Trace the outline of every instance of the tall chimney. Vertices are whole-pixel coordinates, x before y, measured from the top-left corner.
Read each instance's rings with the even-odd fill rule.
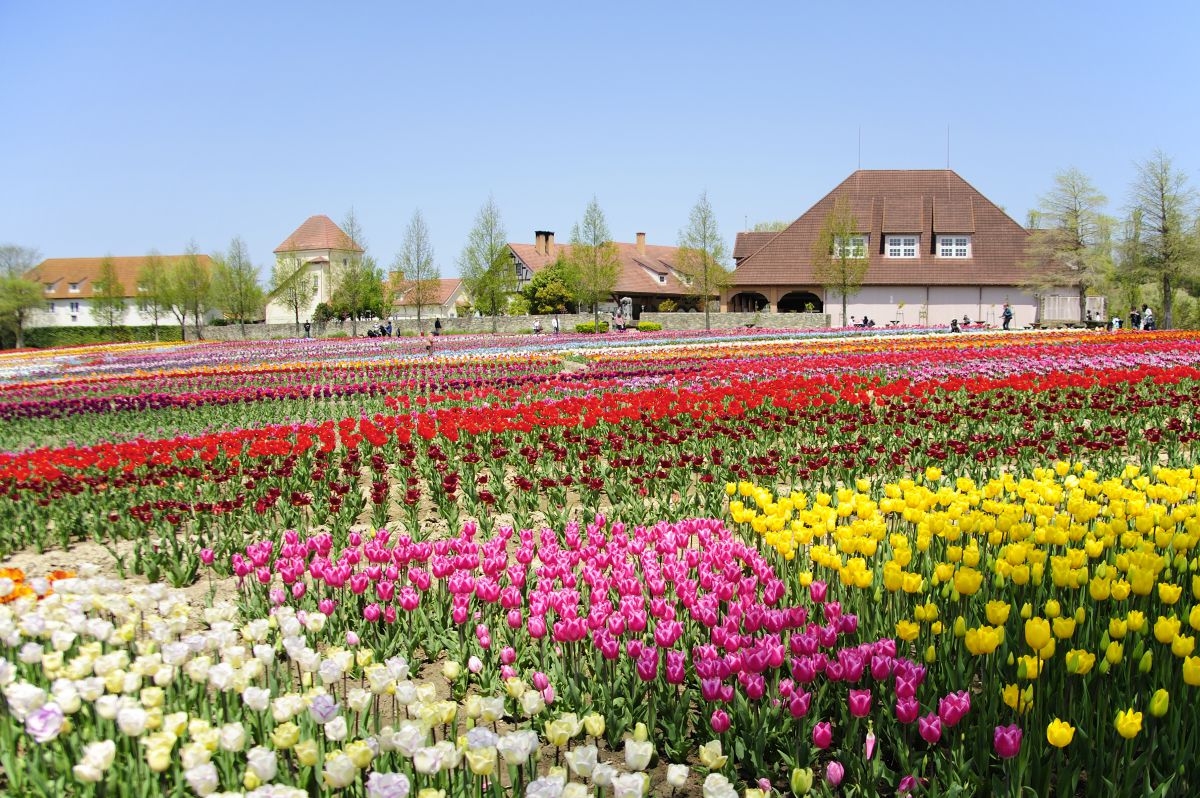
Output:
[[[551,258],[556,258],[556,252],[554,236],[554,231],[548,231],[545,233],[546,237],[546,247],[545,254]]]
[[[636,232],[636,246],[638,254],[644,256],[645,254],[645,240],[646,234],[643,232]]]
[[[547,249],[546,245],[547,231],[535,231],[535,250],[538,254],[545,255]]]

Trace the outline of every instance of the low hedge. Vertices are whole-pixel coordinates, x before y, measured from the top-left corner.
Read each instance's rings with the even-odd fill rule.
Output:
[[[654,322],[638,322],[637,327],[638,331],[643,332],[661,331],[663,329],[662,324]]]
[[[117,326],[110,328],[106,326],[97,326],[73,327],[41,327],[26,329],[24,333],[25,346],[33,348],[63,347],[109,343],[122,343],[148,341],[154,341],[154,332],[152,326]],[[178,325],[159,325],[159,340],[166,342],[177,342],[181,340],[180,329]],[[194,335],[194,331],[189,327],[189,341]]]
[[[585,323],[577,324],[574,330],[578,333],[596,333],[595,322],[587,322]],[[609,324],[606,320],[599,323],[599,333],[605,333],[609,331]]]

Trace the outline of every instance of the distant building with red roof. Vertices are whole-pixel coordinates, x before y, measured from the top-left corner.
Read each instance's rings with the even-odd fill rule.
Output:
[[[122,256],[112,257],[52,258],[44,260],[25,275],[27,279],[42,284],[46,306],[31,317],[29,326],[95,326],[100,323],[91,314],[98,279],[105,260],[111,261],[126,300],[125,315],[115,323],[126,326],[139,326],[151,323],[151,317],[138,309],[138,283],[140,274],[150,256]],[[201,265],[208,269],[212,268],[211,257],[201,254],[196,256]],[[183,255],[161,255],[161,259],[166,265],[185,256]],[[160,323],[171,321],[160,317]],[[170,317],[170,310],[161,315]]]
[[[313,297],[307,307],[300,310],[300,322],[310,320],[317,306],[330,301],[336,286],[338,271],[362,256],[363,249],[326,215],[313,215],[305,221],[274,250],[277,268],[282,267],[292,274],[294,280],[310,280],[315,286]],[[266,323],[295,323],[295,309],[284,303],[276,295],[270,295],[266,307]]]
[[[439,278],[437,282],[436,291],[429,292],[426,297],[429,301],[422,303],[420,309],[421,318],[444,318],[457,317],[460,306],[469,301],[461,278]],[[394,299],[391,318],[417,318],[416,293],[413,286],[402,287]]]
[[[607,309],[615,309],[617,300],[628,298],[632,300],[635,318],[643,311],[655,311],[663,301],[670,300],[679,303],[687,298],[690,292],[683,275],[677,270],[678,247],[646,244],[645,233],[638,232],[635,242],[615,242],[620,264],[620,269],[612,301]],[[535,274],[561,258],[569,258],[571,246],[556,244],[553,231],[535,231],[535,243],[508,243],[517,277],[518,287],[522,288],[530,282]]]

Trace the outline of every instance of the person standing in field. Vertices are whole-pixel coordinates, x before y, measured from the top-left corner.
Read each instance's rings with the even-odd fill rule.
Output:
[[[560,323],[557,314],[553,317],[552,327],[553,335],[557,335],[560,331]]]
[[[1003,323],[1002,326],[1003,330],[1009,330],[1012,319],[1014,314],[1010,304],[1006,302],[1004,305],[1002,313],[1002,319]]]

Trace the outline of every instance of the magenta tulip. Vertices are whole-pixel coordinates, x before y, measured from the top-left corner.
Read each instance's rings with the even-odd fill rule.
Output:
[[[826,749],[832,744],[832,731],[830,722],[819,722],[813,726],[812,736],[814,744],[818,749]]]
[[[722,710],[718,709],[713,712],[711,719],[711,725],[714,731],[719,734],[723,733],[729,729],[730,725],[730,719],[727,713]]]
[[[849,707],[851,714],[855,717],[865,717],[870,713],[871,703],[871,691],[866,689],[856,690],[849,690]]]
[[[921,737],[931,744],[935,744],[939,741],[942,734],[942,722],[940,718],[936,713],[931,712],[926,715],[921,717],[918,721],[919,733]]]
[[[1019,755],[1022,737],[1022,730],[1017,724],[1006,726],[996,726],[994,732],[994,747],[997,754],[1002,758],[1012,758]]]
[[[844,778],[845,770],[843,765],[836,761],[832,761],[827,765],[826,772],[826,779],[832,787],[837,787]]]

